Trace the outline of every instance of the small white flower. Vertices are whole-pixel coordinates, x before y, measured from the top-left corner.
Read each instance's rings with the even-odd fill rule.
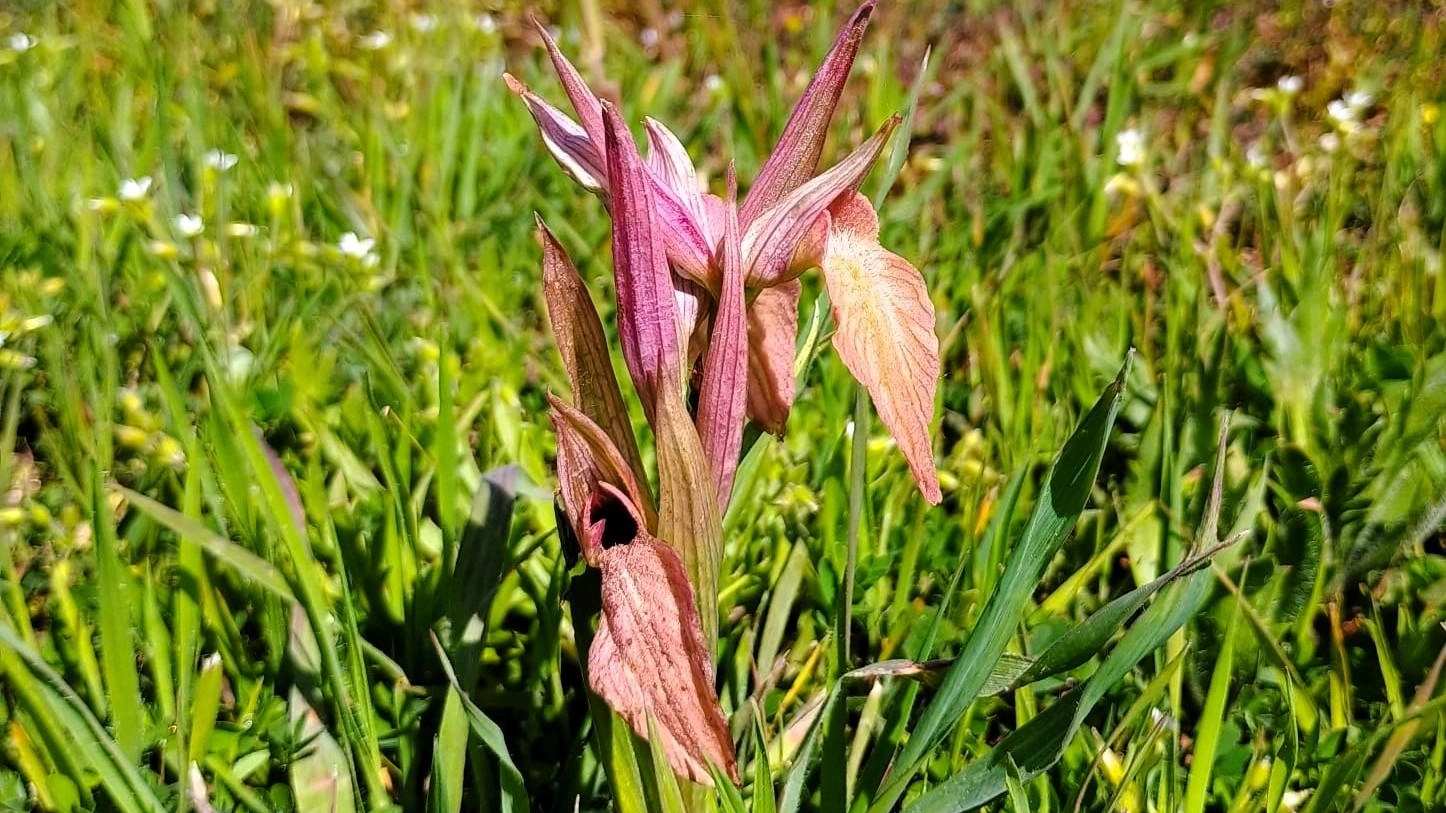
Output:
[[[137,178],[123,180],[119,190],[118,197],[124,201],[137,201],[145,198],[149,193],[152,183],[152,178],[148,175]]]
[[[225,232],[229,237],[238,238],[248,238],[258,236],[260,229],[255,225],[250,223],[238,222],[231,222],[226,224],[225,228]]]
[[[1266,167],[1268,160],[1263,147],[1260,141],[1255,141],[1250,144],[1246,152],[1246,159],[1249,166],[1255,169],[1262,169]]]
[[[13,51],[18,52],[24,52],[29,50],[37,45],[37,40],[33,37],[23,32],[17,32],[7,37],[6,42],[7,46]]]
[[[347,232],[339,239],[338,250],[344,255],[358,260],[367,266],[375,265],[378,259],[375,250],[375,240],[369,237],[363,238],[352,232]]]
[[[1340,138],[1335,132],[1326,132],[1319,137],[1319,145],[1324,152],[1329,153],[1334,153],[1340,148],[1341,144]]]
[[[1134,128],[1130,128],[1119,132],[1116,136],[1117,160],[1118,164],[1125,167],[1139,167],[1144,163],[1145,153],[1144,136],[1142,132]]]
[[[1354,109],[1359,113],[1371,105],[1374,99],[1373,95],[1369,92],[1358,90],[1353,90],[1347,94],[1343,99],[1348,106]]]
[[[1277,82],[1277,89],[1287,95],[1297,95],[1303,88],[1303,81],[1301,77],[1294,75],[1287,75],[1279,78]]]
[[[647,49],[651,49],[655,47],[660,40],[660,34],[656,29],[650,28],[644,28],[640,33],[640,42],[643,47]]]
[[[725,86],[724,80],[717,74],[710,74],[704,79],[703,86],[706,91],[711,94],[715,94],[721,92]]]
[[[392,42],[392,37],[389,33],[380,30],[376,30],[358,39],[358,46],[366,50],[380,50],[388,46]]]
[[[237,156],[218,149],[214,149],[207,152],[204,157],[204,161],[207,166],[221,172],[225,172],[231,169],[237,164],[238,160]]]
[[[410,24],[413,30],[419,33],[429,33],[436,29],[438,23],[438,19],[434,14],[416,13],[410,17]]]
[[[476,28],[481,32],[485,34],[492,34],[496,32],[497,26],[495,18],[490,14],[484,12],[478,14],[473,18],[473,22]]]
[[[176,230],[182,237],[193,238],[201,234],[204,229],[204,223],[202,217],[197,214],[180,213],[174,218],[173,223]]]

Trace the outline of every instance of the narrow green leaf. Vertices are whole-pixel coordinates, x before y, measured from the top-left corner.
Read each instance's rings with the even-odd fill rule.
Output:
[[[438,640],[432,635],[433,644],[452,690],[456,692],[466,715],[466,719],[473,733],[481,743],[495,758],[502,769],[500,787],[500,809],[508,813],[521,813],[528,810],[528,795],[521,775],[511,758],[501,729],[460,688],[455,670]]]
[[[936,696],[924,712],[896,764],[895,770],[871,809],[876,813],[892,808],[927,755],[978,696],[1025,611],[1041,576],[1086,504],[1123,397],[1123,385],[1134,354],[1130,354],[1115,381],[1105,391],[1069,439],[1049,471],[1018,543],[1011,552],[1005,570],[982,612],[976,626]]]
[[[1210,782],[1222,730],[1232,674],[1235,637],[1241,615],[1240,606],[1237,602],[1216,657],[1204,706],[1201,711],[1196,732],[1194,749],[1182,808],[1185,813],[1204,813],[1209,792]]]
[[[145,727],[137,670],[132,607],[133,583],[120,559],[113,513],[107,501],[101,473],[97,467],[92,484],[92,515],[97,565],[101,667],[106,687],[108,705],[117,743],[129,761],[139,763]]]

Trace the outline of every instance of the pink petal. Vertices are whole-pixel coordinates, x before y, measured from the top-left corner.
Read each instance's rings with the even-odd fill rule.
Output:
[[[510,74],[503,74],[509,89],[521,97],[538,126],[546,148],[567,174],[588,191],[601,194],[605,193],[606,168],[600,152],[585,130],[569,117],[534,93],[524,84]]]
[[[729,194],[722,247],[722,289],[705,362],[696,423],[705,457],[713,475],[720,513],[727,508],[740,452],[747,385],[748,338],[745,317],[744,289],[736,203],[736,179],[731,164],[728,173]]]
[[[749,344],[747,414],[766,431],[775,434],[783,434],[795,394],[794,362],[798,328],[798,310],[802,284],[795,279],[761,291],[748,308],[748,332]]]
[[[559,492],[564,509],[578,539],[583,545],[584,559],[595,564],[601,551],[594,543],[596,536],[592,516],[599,493],[621,494],[627,499],[619,501],[640,518],[642,526],[651,527],[655,524],[655,515],[643,484],[637,480],[626,462],[603,430],[582,412],[549,394],[551,413],[556,439]]]
[[[732,741],[713,684],[713,667],[696,610],[693,591],[679,557],[671,548],[643,532],[631,543],[612,546],[601,553],[603,617],[588,656],[589,682],[594,690],[645,740],[649,735],[649,717],[653,721],[673,771],[694,782],[712,787],[709,762],[737,782],[738,774]]]
[[[585,131],[594,144],[604,144],[604,119],[601,103],[577,70],[562,52],[544,25],[533,17],[533,25],[543,40],[561,83]]]
[[[790,192],[748,225],[742,240],[744,265],[747,270],[747,286],[752,288],[773,286],[787,279],[800,243],[804,241],[820,216],[844,193],[856,189],[878,158],[889,136],[901,119],[894,115],[865,143],[829,170]]]
[[[614,107],[604,105],[605,147],[611,191],[613,234],[613,259],[618,302],[617,309],[618,329],[625,361],[651,421],[660,389],[682,390],[681,353],[672,279],[661,242],[656,237],[650,175],[640,157],[635,143]]]
[[[940,367],[933,306],[919,271],[901,257],[884,249],[878,242],[878,219],[867,199],[856,193],[839,200],[831,210],[833,227],[822,268],[838,328],[832,341],[849,371],[868,390],[882,422],[893,435],[925,499],[936,505],[941,497],[929,434]]]
[[[762,213],[776,204],[786,195],[806,182],[816,171],[830,121],[850,71],[875,4],[875,0],[869,0],[859,7],[845,25],[793,111],[776,146],[756,178],[741,211],[740,220],[746,228]]]

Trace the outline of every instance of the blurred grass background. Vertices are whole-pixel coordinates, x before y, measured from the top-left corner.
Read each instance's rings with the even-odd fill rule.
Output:
[[[750,178],[849,7],[827,4],[474,4],[82,2],[8,4],[0,14],[0,617],[16,642],[0,664],[0,808],[123,809],[57,709],[89,710],[114,739],[118,782],[147,789],[166,808],[195,806],[183,777],[193,761],[216,809],[305,809],[305,768],[374,755],[387,770],[356,774],[367,799],[418,809],[438,783],[432,758],[448,684],[430,638],[474,587],[447,573],[484,471],[515,462],[526,477],[483,639],[466,668],[477,704],[497,722],[538,810],[603,809],[600,773],[590,754],[550,497],[551,442],[543,394],[567,386],[543,318],[531,212],[541,212],[575,256],[599,303],[610,301],[606,217],[551,164],[503,69],[561,102],[526,13],[555,25],[565,48],[633,123],[650,114],[678,131],[716,190],[729,155]],[[1012,648],[1035,652],[1068,624],[1180,560],[1203,505],[1221,410],[1236,411],[1226,467],[1226,523],[1254,534],[1219,561],[1212,609],[1097,710],[1054,771],[1023,788],[1036,809],[1310,809],[1433,810],[1445,805],[1446,738],[1432,666],[1446,641],[1446,328],[1446,143],[1443,8],[1439,3],[992,3],[886,2],[875,15],[824,161],[833,160],[922,87],[910,152],[882,215],[885,243],[922,268],[938,311],[943,373],[938,441],[946,504],[925,512],[885,435],[874,439],[853,633],[859,663],[914,654],[956,567],[963,577],[942,621],[942,654],[956,651],[992,584],[1010,535],[984,535],[1008,476],[1044,465],[1134,345],[1139,351],[1125,408],[1089,510],[1047,577]],[[730,711],[757,697],[768,737],[785,750],[789,723],[824,686],[818,662],[840,599],[852,380],[831,353],[812,365],[785,439],[767,443],[730,519],[721,682]],[[974,705],[922,780],[941,780],[1051,702],[1058,680]],[[149,496],[199,527],[181,534],[115,486]],[[877,735],[884,702],[870,698],[856,712],[861,747]],[[301,605],[256,586],[280,573]]]

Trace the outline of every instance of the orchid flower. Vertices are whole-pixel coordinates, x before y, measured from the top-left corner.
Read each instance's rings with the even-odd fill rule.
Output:
[[[505,77],[538,124],[545,146],[570,177],[602,199],[611,217],[617,324],[623,359],[655,439],[658,473],[655,503],[596,308],[562,246],[540,221],[544,292],[556,340],[570,381],[574,404],[552,398],[560,503],[587,563],[601,573],[602,615],[586,664],[591,688],[643,738],[656,731],[675,773],[710,786],[710,764],[737,781],[733,746],[712,684],[723,514],[731,495],[745,421],[750,417],[771,432],[782,432],[793,400],[800,274],[820,268],[838,327],[832,341],[849,371],[865,386],[927,501],[937,504],[940,493],[929,436],[939,367],[933,308],[918,269],[878,243],[879,217],[858,190],[900,119],[893,117],[862,145],[825,172],[816,174],[828,126],[876,1],[868,0],[851,17],[805,92],[740,206],[732,164],[728,165],[726,198],[705,192],[682,142],[661,123],[647,118],[645,159],[615,107],[597,97],[540,24],[539,31],[577,119],[557,109],[510,75]]]

